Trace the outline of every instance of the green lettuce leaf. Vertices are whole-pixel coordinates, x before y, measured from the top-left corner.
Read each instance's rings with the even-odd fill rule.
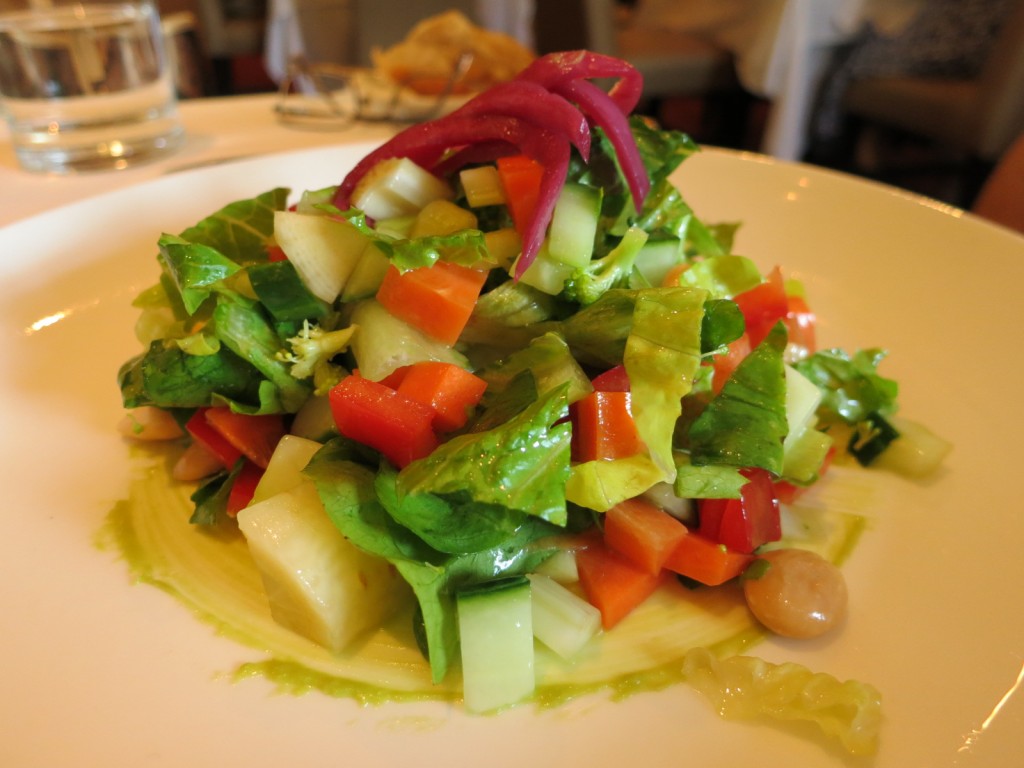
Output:
[[[681,498],[697,499],[702,498],[740,498],[742,486],[748,482],[748,478],[742,475],[739,467],[722,465],[707,465],[699,466],[692,464],[688,455],[677,451],[676,455],[677,471],[673,487],[675,494]]]
[[[817,413],[825,420],[856,424],[866,419],[872,413],[890,415],[897,410],[898,383],[878,374],[876,369],[887,354],[884,350],[874,348],[858,351],[851,356],[838,348],[820,351],[796,363],[794,367],[822,390],[823,398]]]
[[[662,480],[671,481],[676,476],[672,450],[673,431],[682,409],[681,400],[689,391],[700,362],[701,348],[701,333],[706,293],[700,289],[682,288],[647,289],[639,294],[634,307],[632,328],[627,339],[623,359],[630,383],[632,413],[639,434],[655,463],[663,473]]]
[[[286,347],[260,309],[259,304],[238,294],[220,293],[212,320],[213,332],[227,347],[258,370],[278,390],[281,407],[284,411],[294,413],[305,402],[311,391],[309,385],[296,379],[291,375],[288,364],[277,355]]]
[[[787,341],[786,327],[780,321],[768,335],[739,365],[726,382],[719,394],[711,400],[690,427],[688,435],[691,460],[694,465],[717,464],[740,467],[761,467],[776,475],[781,475],[783,468],[783,444],[788,428],[785,403],[785,373],[783,355]]]
[[[680,283],[706,289],[712,298],[729,299],[760,284],[764,280],[755,262],[743,256],[722,254],[694,261],[679,277]]]
[[[397,488],[400,496],[428,493],[462,500],[467,493],[477,504],[501,506],[563,526],[567,519],[564,488],[569,471],[571,425],[564,419],[568,414],[566,387],[562,386],[545,395],[506,423],[488,431],[467,433],[443,443],[428,456],[411,463],[399,472]]]
[[[215,249],[199,243],[193,243],[172,235],[164,234],[158,241],[160,263],[165,271],[172,279],[185,309],[189,315],[194,314],[204,302],[225,280],[240,270],[239,265]]]
[[[505,389],[514,379],[525,371],[530,371],[539,397],[568,383],[567,397],[571,403],[589,394],[593,389],[589,379],[577,363],[564,339],[551,331],[532,340],[525,346],[513,352],[507,357],[480,370],[476,373],[488,383],[488,392],[492,395]]]
[[[647,454],[639,454],[634,456],[611,460],[597,460],[572,465],[570,475],[565,488],[566,499],[573,504],[599,512],[604,512],[620,502],[643,493],[664,478],[664,471]]]
[[[742,336],[745,330],[745,320],[741,311],[736,303],[729,300],[711,299],[705,302],[701,331],[701,353],[706,354],[721,351],[724,347]]]
[[[398,473],[389,468],[382,468],[376,477],[375,488],[378,497],[392,519],[415,534],[435,550],[449,554],[470,554],[495,547],[512,537],[523,525],[525,514],[494,503],[479,503],[466,491],[442,496],[430,493],[402,494],[397,486]]]
[[[274,211],[285,209],[290,191],[286,188],[276,188],[254,198],[233,202],[180,233],[181,240],[213,249],[237,264],[244,265],[266,260],[267,245],[272,241],[274,225]]]
[[[515,534],[497,546],[467,555],[444,555],[435,551],[407,529],[395,523],[377,497],[375,489],[375,472],[348,460],[349,450],[343,443],[332,441],[316,454],[304,472],[313,479],[330,519],[355,546],[390,561],[412,588],[420,607],[433,680],[440,683],[457,659],[458,629],[454,595],[461,588],[508,575],[521,575],[535,570],[554,550],[542,545],[557,529],[537,518],[527,517]]]
[[[254,404],[260,402],[258,372],[228,348],[220,348],[217,353],[208,355],[189,355],[175,345],[155,340],[144,354],[126,362],[119,371],[118,379],[125,408],[153,405],[163,408],[194,408],[212,405],[218,396],[245,403]]]

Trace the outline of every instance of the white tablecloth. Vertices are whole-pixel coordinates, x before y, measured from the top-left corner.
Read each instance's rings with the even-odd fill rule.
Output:
[[[395,131],[395,126],[383,123],[356,123],[342,130],[321,130],[301,129],[283,125],[274,114],[275,94],[190,100],[180,103],[180,111],[186,134],[184,147],[160,160],[119,171],[94,172],[67,176],[44,175],[24,171],[18,165],[6,126],[0,122],[0,227],[32,215],[85,198],[179,171],[232,159],[323,146],[345,142],[383,140]]]

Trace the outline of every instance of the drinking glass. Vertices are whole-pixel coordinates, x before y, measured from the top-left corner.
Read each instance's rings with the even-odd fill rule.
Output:
[[[162,155],[179,147],[183,138],[171,73],[167,62],[159,15],[153,0],[0,0],[0,106],[8,123],[16,155],[24,169],[56,173],[121,168]]]

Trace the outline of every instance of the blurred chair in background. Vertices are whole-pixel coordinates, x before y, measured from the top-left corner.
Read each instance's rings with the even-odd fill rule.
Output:
[[[902,35],[889,39],[868,37],[850,49],[826,84],[815,121],[815,144],[807,159],[880,177],[906,170],[920,170],[918,162],[901,169],[906,157],[883,158],[884,138],[902,135],[921,140],[953,156],[959,189],[951,194],[959,205],[968,205],[986,173],[1024,127],[1024,0],[932,0]],[[938,166],[951,164],[945,159]]]
[[[716,126],[720,123],[739,127],[745,123],[741,106],[740,115],[718,120],[717,109],[735,113],[735,97],[744,95],[736,76],[733,57],[728,51],[694,34],[671,29],[636,25],[633,21],[628,4],[609,0],[542,0],[536,4],[534,15],[534,39],[538,54],[562,50],[585,49],[622,58],[637,68],[644,77],[644,103],[641,108],[656,115],[663,101],[673,97],[701,97],[709,108],[704,118],[714,117]]]
[[[267,0],[195,0],[202,42],[211,62],[215,87],[219,94],[230,94],[238,90],[235,74],[235,63],[242,58],[261,57],[264,47],[267,18]]]
[[[972,206],[972,210],[975,214],[1024,234],[1024,133],[1021,133],[1002,156],[988,176]]]
[[[216,91],[211,64],[200,36],[199,25],[194,12],[187,10],[161,14],[161,26],[165,41],[165,48],[177,95],[181,99],[197,98],[213,95]]]

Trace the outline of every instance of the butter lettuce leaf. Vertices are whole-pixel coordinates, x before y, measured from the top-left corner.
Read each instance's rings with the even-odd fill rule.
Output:
[[[673,459],[673,433],[675,424],[681,415],[682,399],[690,390],[700,362],[702,324],[706,294],[703,290],[688,288],[645,289],[636,299],[631,331],[627,339],[624,354],[624,363],[630,384],[632,413],[639,434],[647,448],[653,461],[663,472],[662,480],[671,481],[675,476],[675,463]]]
[[[742,486],[750,481],[742,475],[739,467],[722,465],[709,465],[697,466],[692,464],[688,455],[678,451],[675,456],[677,464],[677,471],[673,486],[675,494],[681,498],[740,498]]]
[[[698,648],[687,652],[683,662],[685,677],[688,683],[707,697],[720,715],[732,719],[770,718],[782,721],[800,721],[813,723],[826,735],[837,739],[851,755],[870,756],[877,752],[882,721],[880,692],[869,684],[853,680],[841,681],[826,673],[816,673],[797,663],[774,664],[751,656],[737,656],[718,660],[706,649]]]
[[[702,288],[708,291],[711,298],[730,299],[738,294],[755,287],[762,282],[763,278],[756,264],[745,256],[721,254],[693,261],[687,269],[679,275],[679,284]]]

